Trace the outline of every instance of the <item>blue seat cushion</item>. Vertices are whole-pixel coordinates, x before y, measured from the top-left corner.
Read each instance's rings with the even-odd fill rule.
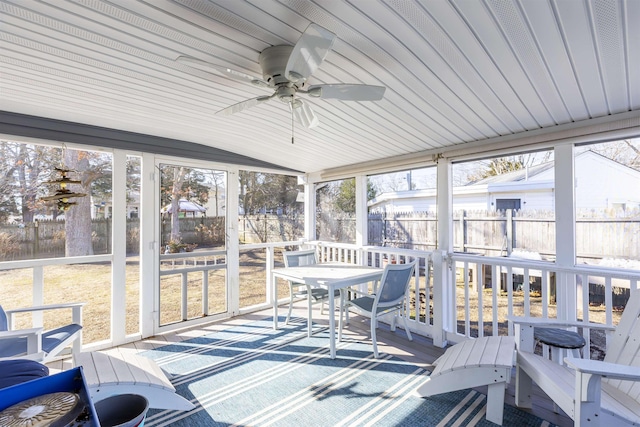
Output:
[[[0,389],[2,389],[17,384],[47,376],[49,373],[49,369],[44,365],[35,361],[23,359],[18,359],[14,360],[10,360],[0,361]]]
[[[82,326],[77,324],[71,324],[62,327],[47,331],[42,334],[42,350],[45,354],[49,354],[54,350],[64,341],[82,329]],[[27,351],[27,337],[16,337],[13,338],[2,340],[2,344],[0,347],[0,357],[13,357],[26,355]]]

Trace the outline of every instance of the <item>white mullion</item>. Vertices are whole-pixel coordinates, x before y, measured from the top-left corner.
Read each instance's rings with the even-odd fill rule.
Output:
[[[126,165],[127,157],[125,152],[121,150],[114,150],[112,157],[112,213],[111,217],[112,225],[112,250],[111,283],[112,290],[111,301],[111,339],[114,345],[124,343],[126,334],[126,214],[126,182],[127,178]]]

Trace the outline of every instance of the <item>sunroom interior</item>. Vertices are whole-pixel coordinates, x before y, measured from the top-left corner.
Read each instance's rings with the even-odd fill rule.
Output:
[[[502,286],[508,314],[590,321],[589,294],[576,285],[595,277],[605,287],[603,313],[596,321],[615,326],[619,315],[611,300],[616,282],[633,293],[638,289],[640,270],[580,263],[576,240],[576,152],[592,144],[625,141],[640,150],[640,27],[640,2],[629,1],[452,1],[448,2],[183,0],[151,2],[141,0],[25,2],[1,0],[0,138],[5,141],[79,151],[106,153],[111,159],[110,243],[103,253],[45,258],[2,260],[2,306],[11,306],[12,273],[27,271],[32,306],[56,302],[48,295],[50,266],[64,266],[70,279],[85,283],[68,285],[73,296],[91,293],[90,280],[72,275],[71,269],[94,264],[107,264],[109,316],[98,339],[83,341],[83,352],[100,350],[273,308],[274,279],[270,272],[281,265],[280,253],[284,248],[315,247],[322,261],[341,261],[381,267],[386,260],[404,258],[417,259],[423,275],[412,292],[425,298],[413,298],[409,328],[438,348],[483,335],[513,334],[497,307],[499,294],[495,291],[470,310],[471,293],[480,294],[491,276],[494,288]],[[553,153],[552,229],[553,255],[542,260],[471,254],[456,241],[454,167],[472,161],[539,152]],[[224,176],[224,244],[191,253],[165,254],[162,233],[162,174],[165,165],[212,171]],[[427,168],[434,174],[434,240],[425,247],[389,247],[369,240],[368,184],[372,176]],[[244,172],[295,176],[300,187],[304,228],[295,238],[254,243],[242,240],[239,176]],[[329,32],[332,43],[322,58],[285,98],[274,92],[275,72],[266,72],[264,50],[273,46],[294,46],[312,31]],[[349,179],[355,181],[353,234],[347,241],[321,240],[318,231],[318,190],[329,183]],[[181,264],[195,255],[215,259],[209,271],[218,282],[202,284],[197,317],[188,314],[186,277],[192,270],[168,272],[162,266]],[[129,206],[128,167],[133,158],[139,167],[138,197],[139,245],[135,262],[127,254]],[[263,300],[247,306],[241,302],[247,276],[242,254],[255,249],[265,254],[257,269]],[[380,100],[342,98],[338,95],[313,96],[310,87],[337,84],[385,88]],[[513,273],[523,276],[523,306],[513,309]],[[178,293],[175,314],[163,319],[165,292]],[[529,281],[539,277],[542,297],[533,311]],[[174,287],[161,291],[162,278],[171,273],[185,278]],[[638,232],[616,234],[616,240],[640,239]],[[138,315],[133,327],[125,320],[132,307]],[[224,301],[221,308],[211,309],[216,295]],[[127,270],[132,261],[137,267],[132,278]],[[138,288],[133,298],[128,283]]]

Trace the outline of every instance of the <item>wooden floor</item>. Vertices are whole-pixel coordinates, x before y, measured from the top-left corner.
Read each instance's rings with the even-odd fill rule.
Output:
[[[377,335],[379,351],[396,356],[415,365],[431,371],[431,365],[445,350],[434,346],[432,340],[413,333],[413,341],[408,340],[404,331],[400,327],[394,332],[389,331],[388,325],[380,324]],[[267,317],[272,315],[271,309],[266,311],[254,313],[216,322],[202,326],[156,336],[119,347],[119,351],[130,351],[134,353],[155,348],[173,342],[178,342],[207,334]],[[572,420],[563,413],[558,414],[553,411],[553,403],[538,389],[534,389],[533,410],[522,409],[560,426],[565,427],[573,426]],[[344,331],[348,336],[357,339],[369,339],[369,319],[352,314],[350,324]],[[70,358],[49,363],[48,365],[52,374],[73,367]],[[314,323],[321,326],[329,324],[326,311],[324,317],[320,313],[320,308],[318,304],[314,308]],[[515,376],[506,390],[505,403],[514,407],[514,392]],[[306,309],[302,301],[295,305],[294,316],[306,317]],[[480,387],[476,390],[486,394],[486,387]]]

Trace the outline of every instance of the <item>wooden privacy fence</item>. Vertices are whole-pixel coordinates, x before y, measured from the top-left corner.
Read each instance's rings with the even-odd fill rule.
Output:
[[[555,257],[555,217],[552,211],[502,211],[456,211],[453,218],[454,250],[490,256],[507,256],[515,249],[537,252],[547,259]],[[626,217],[609,212],[592,212],[588,215],[578,214],[576,225],[576,244],[579,260],[591,263],[604,258],[640,260],[640,216]],[[414,212],[391,214],[370,214],[368,222],[368,239],[370,245],[430,251],[437,246],[437,219],[433,213]],[[64,221],[43,221],[24,225],[0,225],[0,259],[11,260],[64,256]],[[252,215],[240,217],[238,226],[240,242],[245,243],[257,243],[298,240],[303,236],[304,217],[300,215]],[[202,248],[225,242],[225,217],[180,218],[181,239],[183,243],[196,244]],[[354,215],[320,212],[317,216],[317,238],[324,241],[355,242],[355,219]],[[92,239],[95,254],[111,253],[111,220],[100,219],[92,221]],[[127,250],[129,254],[137,254],[139,242],[139,218],[127,221]],[[170,234],[170,219],[162,221],[163,242],[168,242]]]
[[[553,258],[555,254],[555,212],[529,210],[507,211],[455,211],[453,218],[454,251],[475,253],[487,256],[508,256],[515,249],[537,252],[546,258]],[[640,260],[640,216],[626,217],[620,216],[620,212],[600,212],[579,213],[576,222],[576,246],[579,262],[585,261],[590,262],[605,258],[616,258]],[[436,248],[437,234],[437,219],[434,213],[424,212],[391,214],[369,214],[369,244],[411,249],[432,250]]]

